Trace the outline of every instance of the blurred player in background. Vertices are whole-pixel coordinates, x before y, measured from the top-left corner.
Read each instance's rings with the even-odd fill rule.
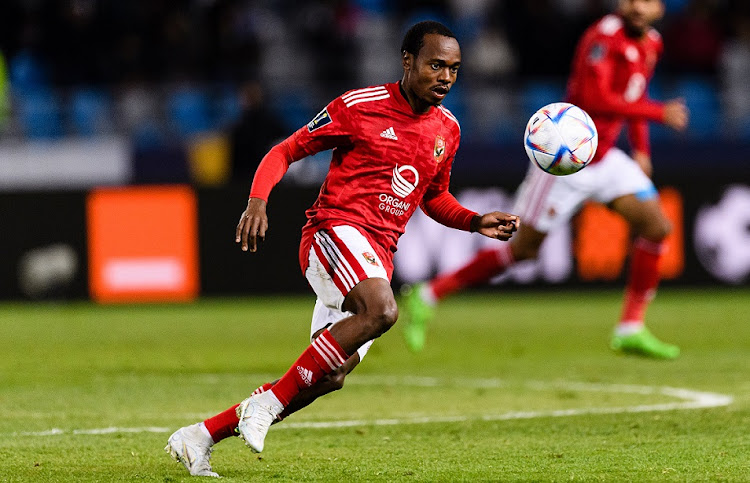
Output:
[[[424,347],[426,325],[437,302],[464,288],[487,282],[518,261],[536,258],[547,233],[558,224],[567,223],[585,201],[591,199],[604,203],[625,218],[635,235],[620,321],[611,339],[611,346],[614,350],[662,359],[675,359],[679,354],[679,347],[662,342],[650,333],[644,325],[644,313],[655,292],[659,279],[658,264],[670,226],[660,207],[657,192],[650,178],[652,171],[648,130],[648,121],[660,122],[676,130],[684,130],[688,121],[688,112],[683,100],[673,100],[662,103],[647,99],[646,88],[662,49],[661,37],[651,26],[665,13],[662,0],[620,0],[616,14],[606,15],[585,31],[576,49],[567,90],[567,101],[581,107],[592,116],[599,133],[599,148],[591,164],[577,174],[559,177],[550,175],[531,165],[517,195],[515,210],[524,222],[511,242],[480,251],[473,260],[455,272],[442,274],[424,284],[417,284],[407,294],[404,306],[407,316],[403,332],[410,350],[419,351]],[[632,150],[630,157],[614,145],[626,123]]]
[[[268,227],[266,204],[270,192],[293,162],[323,150],[334,149],[329,171],[315,204],[307,211],[308,222],[303,229],[300,256],[302,270],[318,298],[313,312],[310,345],[279,380],[262,385],[246,400],[205,421],[179,429],[169,438],[166,450],[194,475],[216,476],[209,463],[212,444],[237,433],[254,452],[261,452],[269,426],[312,402],[315,398],[342,387],[345,376],[361,361],[375,338],[386,332],[397,321],[398,311],[390,284],[397,241],[418,205],[432,218],[449,227],[478,233],[501,240],[508,240],[517,227],[518,217],[499,212],[480,215],[461,206],[448,191],[451,167],[459,144],[460,128],[454,116],[440,105],[456,80],[461,60],[460,47],[453,33],[438,22],[420,22],[407,31],[402,46],[403,79],[399,82],[350,91],[334,100],[307,125],[270,150],[256,170],[248,203],[236,229],[236,240],[243,250],[255,252]]]

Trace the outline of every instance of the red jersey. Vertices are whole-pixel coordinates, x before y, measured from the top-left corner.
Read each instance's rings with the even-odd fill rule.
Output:
[[[447,225],[467,230],[475,213],[460,206],[448,192],[451,168],[460,140],[460,127],[455,117],[444,107],[433,107],[425,114],[415,114],[400,90],[400,82],[349,91],[335,99],[310,122],[281,144],[287,147],[287,160],[296,160],[321,151],[333,149],[329,171],[315,203],[306,213],[308,221],[303,230],[303,243],[319,229],[344,224],[355,226],[367,237],[390,273],[392,269],[392,255],[409,219],[420,204],[428,215]],[[263,198],[265,193],[258,189],[259,177],[264,169],[262,162],[254,181],[251,196]],[[307,263],[306,254],[300,254],[303,272]]]
[[[632,38],[626,34],[622,18],[614,14],[605,16],[586,30],[578,44],[572,64],[572,70],[567,89],[567,100],[587,111],[594,121],[599,135],[599,142],[597,152],[592,162],[597,162],[614,146],[626,121],[628,122],[630,143],[633,149],[650,153],[647,121],[662,122],[664,111],[663,104],[649,99],[646,94],[646,88],[663,49],[661,37],[657,31],[651,28],[642,38]]]

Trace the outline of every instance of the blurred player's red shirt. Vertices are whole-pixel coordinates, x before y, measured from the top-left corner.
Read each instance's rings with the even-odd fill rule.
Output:
[[[661,37],[657,31],[651,28],[641,40],[627,36],[622,18],[614,14],[605,16],[586,30],[578,44],[572,64],[572,70],[567,89],[567,100],[587,111],[594,121],[599,135],[598,149],[593,162],[597,162],[615,145],[624,124],[628,121],[631,146],[635,150],[650,153],[647,121],[662,122],[664,110],[662,103],[647,99],[646,88],[663,49]]]
[[[451,167],[460,139],[460,128],[454,116],[444,107],[433,107],[425,114],[415,114],[400,90],[400,83],[389,84],[350,91],[335,99],[306,126],[297,131],[283,143],[289,151],[287,159],[296,160],[321,151],[333,149],[331,164],[317,200],[306,213],[308,221],[303,230],[302,247],[307,246],[316,230],[342,224],[354,225],[367,237],[390,273],[392,269],[392,255],[409,219],[420,203],[435,200],[449,201],[440,204],[444,209],[438,221],[467,230],[474,212],[461,207],[448,193]],[[263,198],[263,193],[257,194],[258,174],[250,196]],[[303,271],[307,265],[307,254],[303,249],[300,254]]]

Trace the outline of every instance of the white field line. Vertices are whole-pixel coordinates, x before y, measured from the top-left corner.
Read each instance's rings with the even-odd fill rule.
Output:
[[[712,408],[726,406],[733,402],[733,398],[729,395],[663,386],[649,386],[618,384],[588,383],[565,381],[548,382],[540,381],[529,381],[522,385],[527,389],[540,391],[553,389],[568,390],[583,392],[599,392],[665,396],[679,399],[675,402],[615,407],[599,407],[510,412],[477,416],[436,416],[374,419],[286,422],[275,427],[275,429],[318,429],[369,426],[387,426],[405,424],[422,424],[479,421],[496,421],[603,414],[616,414]],[[506,388],[514,386],[499,379],[446,379],[427,377],[384,377],[364,375],[347,379],[347,385],[379,386],[392,385],[411,387]],[[13,433],[13,436],[51,436],[68,434],[79,435],[94,435],[120,433],[170,433],[175,428],[157,427],[108,427],[104,428],[66,430],[58,428],[42,431]],[[201,419],[211,416],[210,414],[191,414],[192,418]]]

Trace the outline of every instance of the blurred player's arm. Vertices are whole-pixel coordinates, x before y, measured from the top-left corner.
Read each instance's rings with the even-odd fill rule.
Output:
[[[635,160],[646,175],[651,177],[653,171],[651,161],[651,153],[648,122],[642,119],[634,119],[629,122],[628,129],[629,138],[632,149],[631,157]]]

